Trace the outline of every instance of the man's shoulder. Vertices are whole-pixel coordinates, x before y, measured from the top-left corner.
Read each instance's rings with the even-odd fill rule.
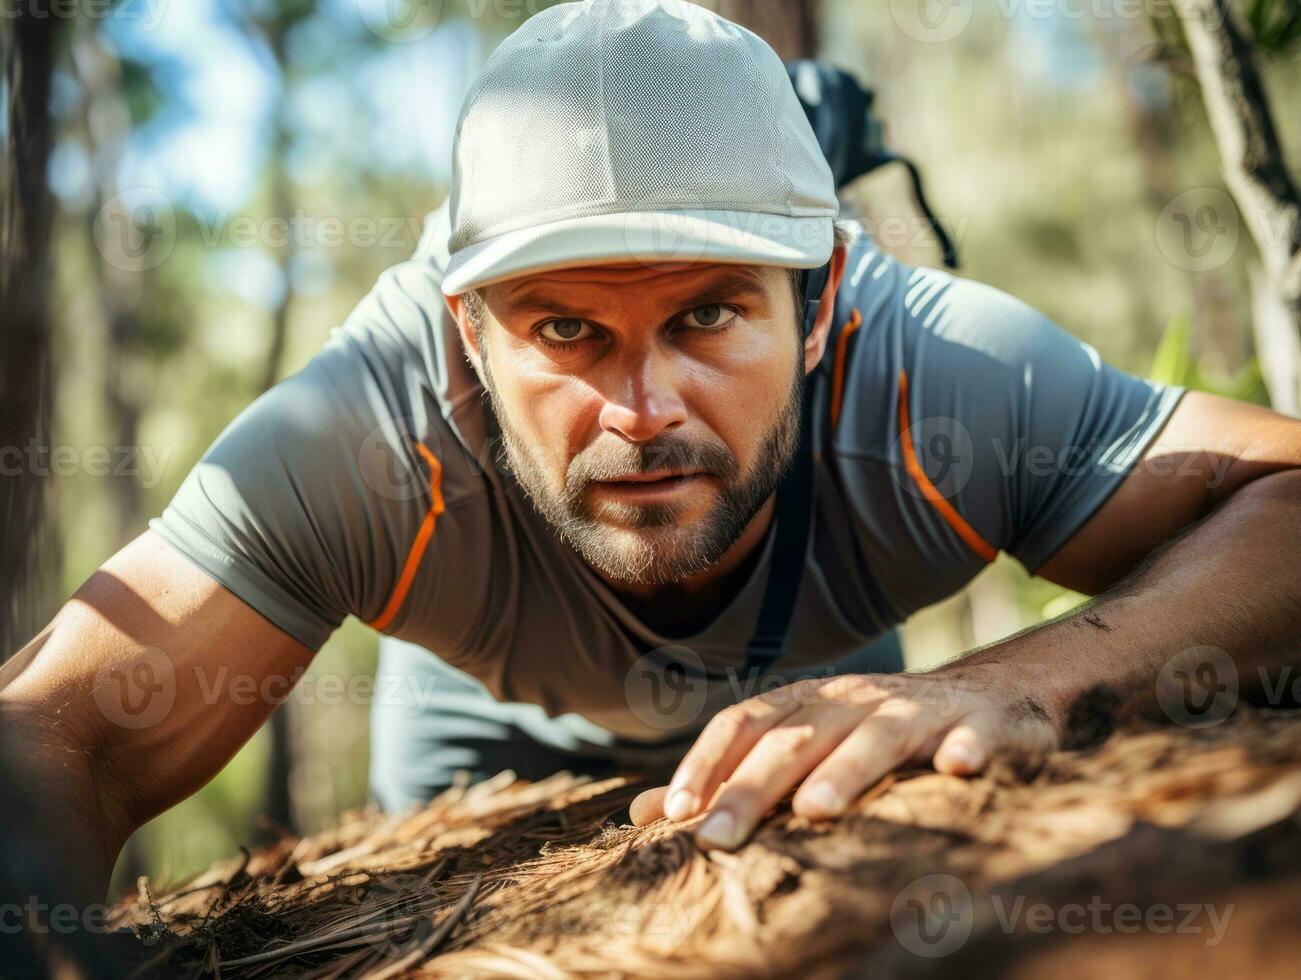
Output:
[[[883,250],[857,223],[848,223],[854,227],[843,281],[837,296],[836,323],[845,325],[855,337],[853,346],[864,351],[846,368],[892,378],[901,370],[926,367],[933,379],[962,383],[973,367],[1011,371],[1044,356],[1045,350],[1058,355],[1073,354],[1097,361],[1092,348],[1073,337],[1035,307],[997,287],[947,270],[911,265]]]
[[[355,380],[368,396],[357,410],[403,420],[411,436],[438,454],[481,460],[489,451],[487,445],[492,436],[481,382],[465,354],[457,324],[448,311],[441,289],[447,257],[448,206],[446,202],[426,216],[418,245],[409,258],[386,269],[317,356],[323,367],[333,362],[336,371]]]
[[[994,286],[944,270],[910,265],[886,252],[860,228],[852,240],[842,286],[837,299],[837,333],[827,353],[829,374],[839,378],[836,445],[847,451],[888,457],[897,441],[902,391],[915,421],[932,416],[952,417],[969,426],[1000,416],[987,405],[1023,389],[1027,373],[1042,375],[1049,368],[1062,375],[1090,375],[1100,367],[1097,353],[1032,306]],[[1052,387],[1042,383],[1036,388],[1039,401],[1055,397]],[[1067,383],[1062,392],[1075,389]]]

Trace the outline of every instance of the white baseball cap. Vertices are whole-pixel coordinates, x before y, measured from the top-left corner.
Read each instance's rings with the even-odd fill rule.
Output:
[[[494,51],[467,94],[456,129],[447,267],[441,289],[448,296],[505,279],[567,266],[633,262],[659,263],[697,261],[817,268],[831,259],[838,204],[833,177],[778,54],[758,35],[686,0],[585,0],[553,6],[530,18]]]

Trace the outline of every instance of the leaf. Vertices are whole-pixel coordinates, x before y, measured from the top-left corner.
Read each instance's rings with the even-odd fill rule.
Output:
[[[1190,318],[1185,314],[1172,319],[1166,327],[1158,344],[1150,374],[1150,379],[1159,383],[1174,385],[1188,385],[1192,371],[1191,344],[1192,327]]]

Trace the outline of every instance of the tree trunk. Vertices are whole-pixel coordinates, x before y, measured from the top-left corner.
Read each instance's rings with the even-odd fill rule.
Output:
[[[1290,173],[1250,43],[1228,0],[1178,0],[1178,10],[1222,161],[1224,177],[1260,254],[1262,269],[1253,282],[1253,321],[1262,369],[1275,409],[1301,416],[1301,197]]]
[[[0,56],[3,60],[7,98],[4,154],[0,172],[0,662],[24,643],[52,613],[59,562],[48,508],[52,382],[50,245],[53,202],[45,179],[52,140],[49,101],[53,65],[61,28],[68,19],[51,16],[49,11],[18,3],[0,15]],[[75,872],[51,838],[58,830],[37,824],[0,732],[0,810],[7,828],[0,835],[0,888],[11,914],[0,936],[0,971],[13,976],[105,976],[114,968],[107,955],[90,949],[91,934],[85,929],[52,927],[49,910],[75,901]]]
[[[817,6],[815,0],[704,0],[703,5],[711,8],[721,15],[753,31],[765,39],[784,60],[789,60],[815,57],[818,49],[818,29]]]
[[[270,183],[270,215],[285,222],[285,240],[274,246],[283,289],[271,317],[270,337],[259,385],[259,393],[272,387],[279,379],[283,367],[293,295],[292,276],[296,247],[294,220],[295,201],[293,188],[286,170],[292,134],[287,97],[291,72],[286,44],[289,32],[303,16],[304,10],[286,9],[264,19],[246,21],[243,25],[250,37],[260,37],[282,81],[282,93],[276,112],[267,167]],[[292,790],[300,745],[300,728],[294,703],[292,697],[276,708],[268,721],[269,750],[262,811],[262,832],[264,837],[273,839],[283,833],[297,833],[300,822]]]
[[[93,263],[94,285],[105,333],[106,349],[102,379],[108,431],[113,446],[137,446],[143,408],[136,370],[142,325],[140,311],[150,295],[148,278],[153,270],[124,270],[99,253]],[[74,66],[84,94],[79,122],[81,137],[94,164],[94,192],[83,216],[86,237],[92,239],[100,210],[119,193],[117,172],[131,128],[120,62],[113,50],[102,42],[98,23],[83,22],[76,33]],[[139,480],[121,475],[107,482],[112,499],[113,549],[119,548],[140,533],[145,516],[142,489]]]
[[[8,123],[0,195],[0,366],[0,661],[27,641],[52,612],[58,560],[48,510],[52,377],[50,302],[50,230],[53,207],[45,175],[52,139],[48,109],[55,44],[60,19],[37,16],[20,5],[3,18]]]

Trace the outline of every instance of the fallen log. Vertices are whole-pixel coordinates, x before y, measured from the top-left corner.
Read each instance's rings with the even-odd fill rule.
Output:
[[[685,826],[662,820],[641,829],[618,823],[639,787],[622,778],[596,782],[564,775],[526,784],[506,774],[476,786],[456,788],[407,816],[352,813],[332,832],[277,843],[215,867],[183,888],[157,895],[142,881],[139,895],[117,906],[112,919],[141,976],[299,977],[644,977],[1033,976],[1185,975],[1192,969],[1230,975],[1293,976],[1301,944],[1301,712],[1244,710],[1219,726],[1121,732],[1093,748],[1001,764],[970,781],[922,771],[902,772],[880,783],[840,820],[810,824],[780,807],[736,854],[699,851]]]

